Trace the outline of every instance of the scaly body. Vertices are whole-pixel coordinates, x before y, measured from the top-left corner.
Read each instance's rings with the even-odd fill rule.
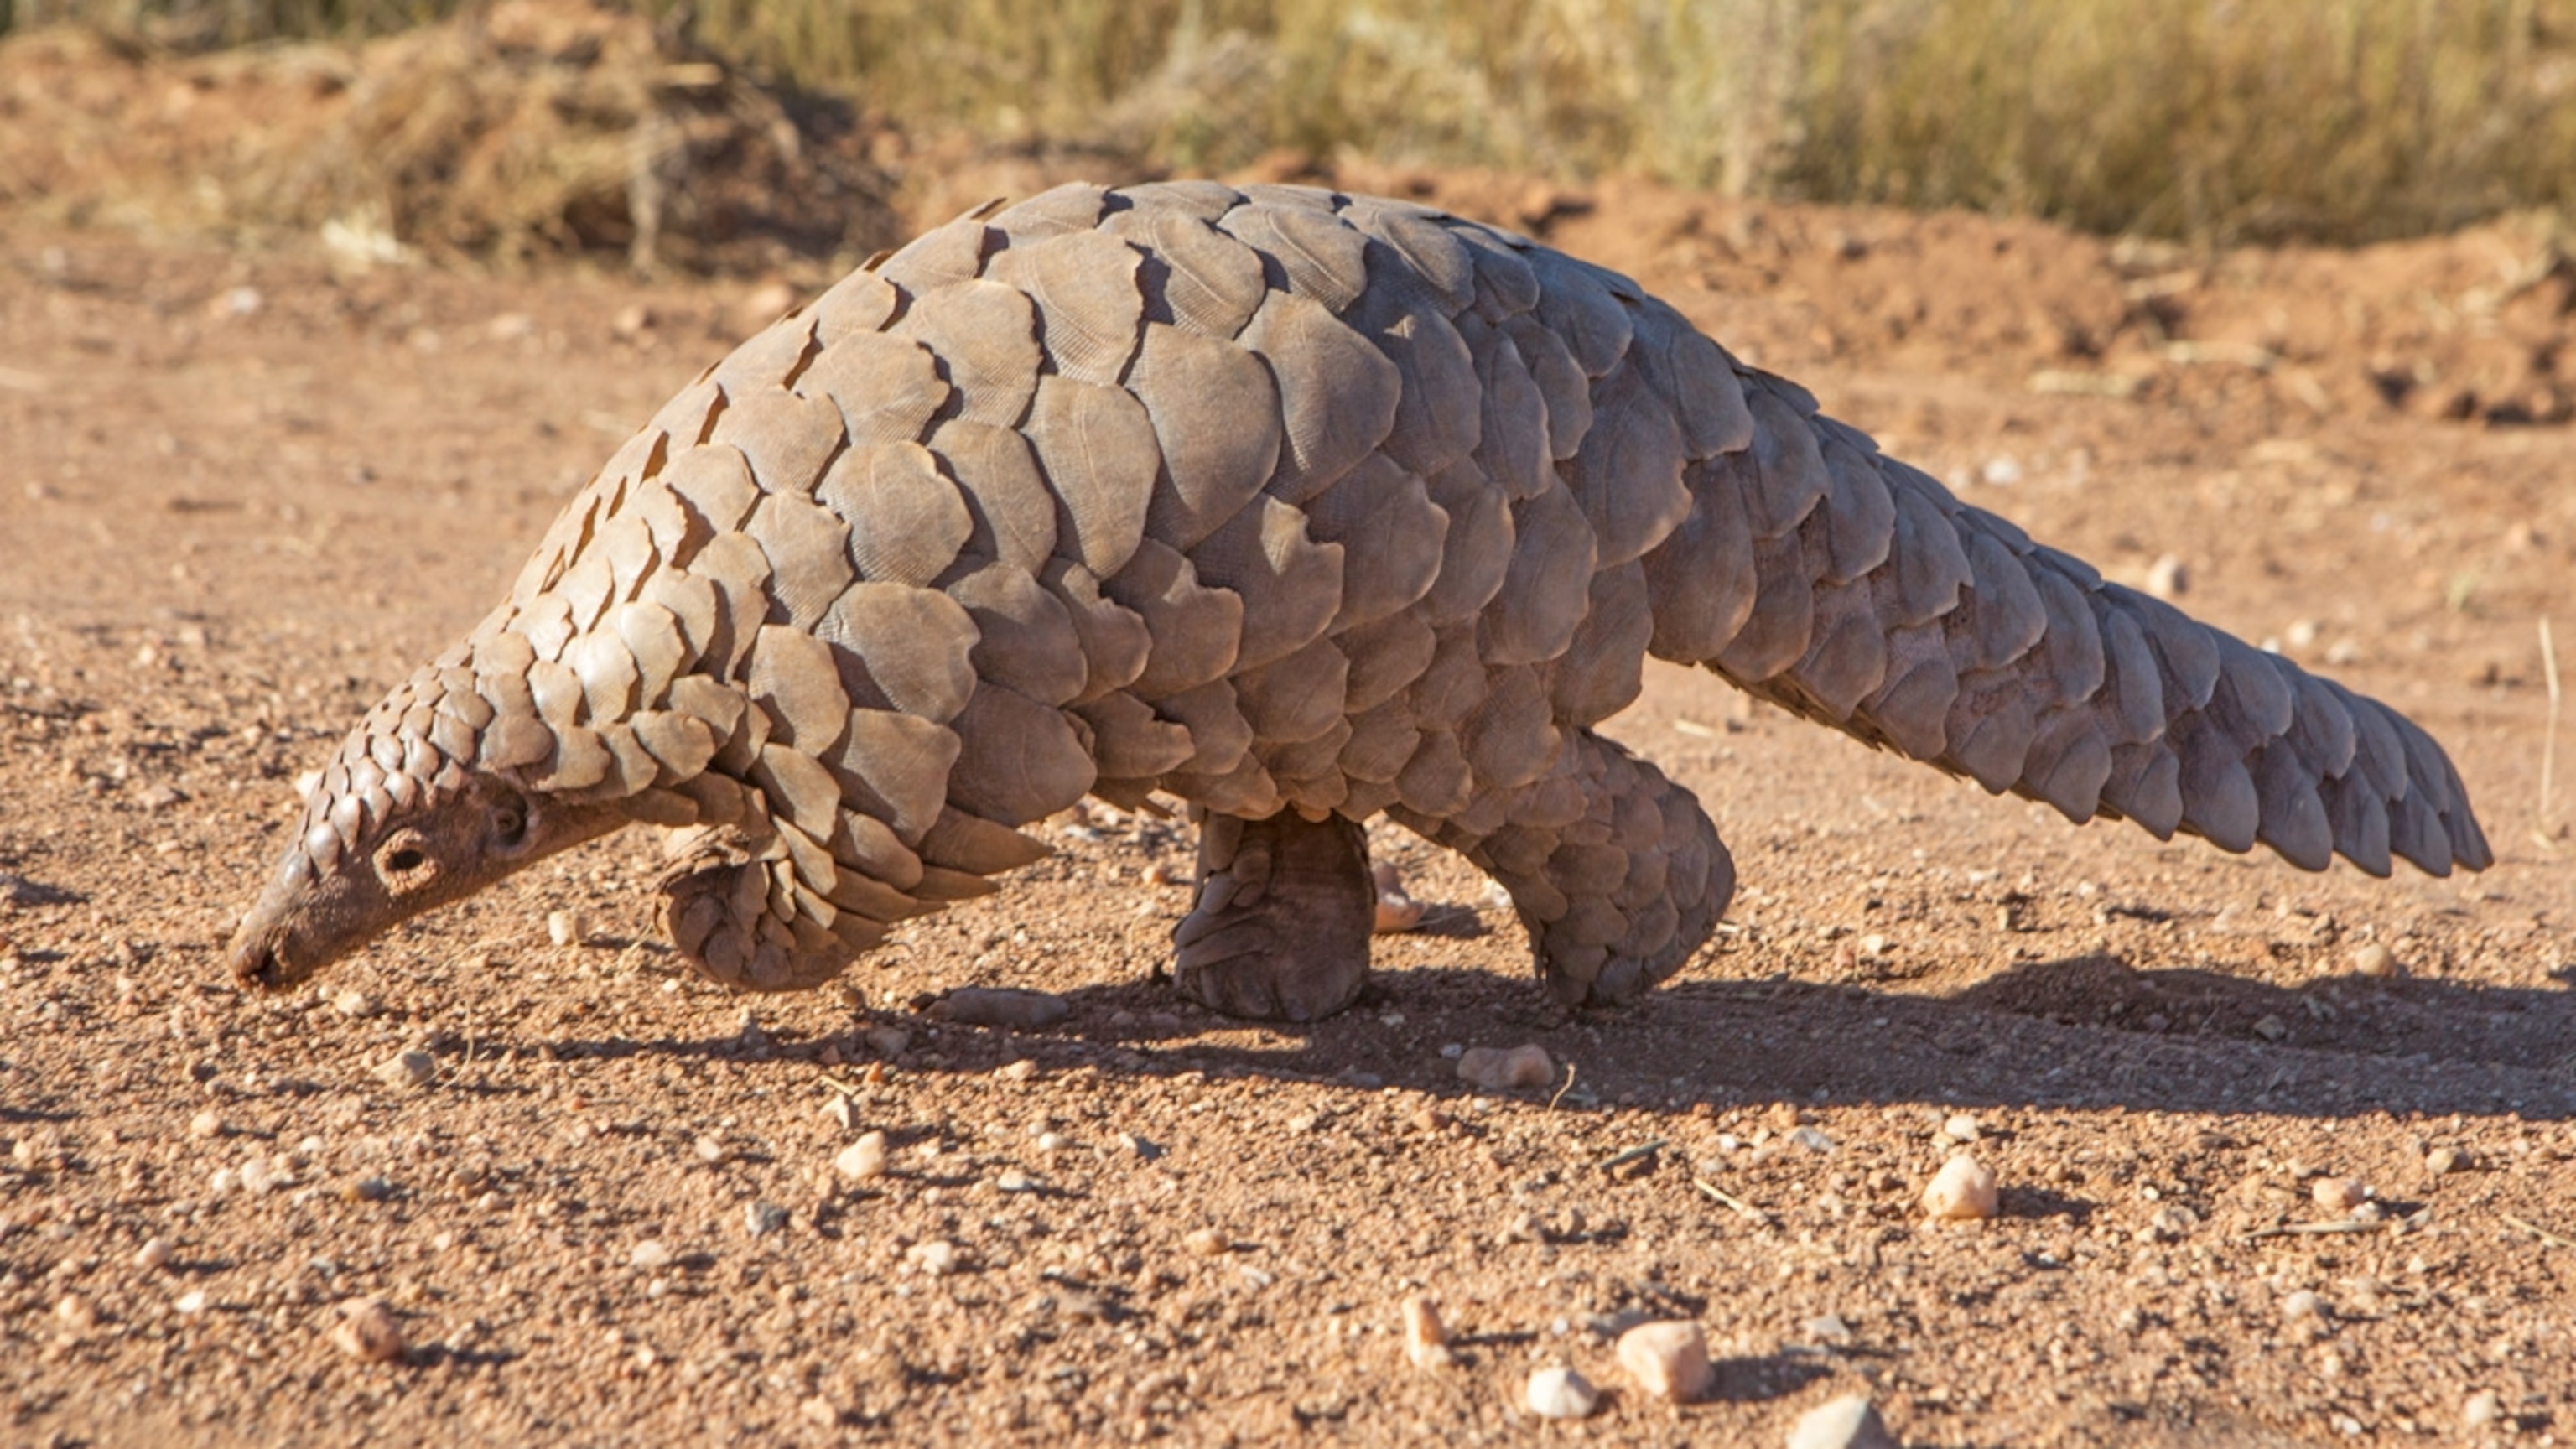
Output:
[[[1303,1017],[1345,1005],[1367,964],[1362,820],[1380,811],[1473,859],[1511,892],[1549,985],[1568,1003],[1626,999],[1680,966],[1708,936],[1734,886],[1731,862],[1695,799],[1590,729],[1636,697],[1645,655],[1705,666],[1796,713],[2083,821],[2101,813],[2322,869],[2333,852],[2384,875],[2394,853],[2436,874],[2490,860],[2455,772],[2433,741],[2395,713],[2120,587],[1887,457],[1793,384],[1743,366],[1629,281],[1513,236],[1412,205],[1299,189],[1184,183],[1111,191],[1074,185],[936,230],[753,338],[668,404],[567,508],[498,610],[370,713],[326,772],[296,843],[235,943],[236,970],[272,985],[298,980],[405,916],[471,891],[545,853],[631,821],[692,828],[665,888],[674,943],[708,975],[753,990],[817,985],[904,917],[971,895],[1045,850],[1020,829],[1090,793],[1130,802],[1162,789],[1204,818],[1198,907],[1179,932],[1181,988],[1223,1010]]]

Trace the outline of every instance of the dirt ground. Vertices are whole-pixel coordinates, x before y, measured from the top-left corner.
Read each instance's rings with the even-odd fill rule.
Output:
[[[651,840],[605,840],[400,932],[307,990],[276,1000],[235,990],[219,947],[297,816],[294,788],[373,698],[484,612],[562,500],[660,400],[781,304],[775,283],[636,281],[569,268],[496,278],[0,222],[0,1440],[15,1443],[1323,1441],[1778,1444],[1800,1412],[1861,1390],[1912,1445],[2576,1442],[2576,740],[2564,739],[2545,816],[2543,615],[2576,636],[2569,270],[2545,230],[2517,223],[2371,252],[2189,254],[1980,219],[1722,203],[1645,188],[1352,170],[1341,184],[1431,195],[1633,272],[1716,335],[1990,507],[2128,579],[2181,577],[2183,606],[2408,710],[2455,752],[2499,857],[2482,877],[2378,881],[2061,820],[1744,703],[1716,677],[1661,668],[1613,732],[1700,793],[1733,846],[1744,888],[1718,941],[1640,1008],[1569,1018],[1542,1000],[1519,931],[1469,868],[1396,834],[1379,841],[1433,911],[1421,933],[1383,939],[1363,1005],[1310,1031],[1245,1027],[1181,1005],[1152,979],[1186,895],[1183,830],[1099,809],[1049,825],[1059,852],[998,897],[909,926],[835,990],[754,1002],[680,975],[650,924]],[[1708,1400],[1676,1408],[1637,1392],[1612,1359],[1620,1327],[1693,1317],[1720,1363]],[[934,1020],[935,993],[968,984],[1060,992],[1070,1019],[1026,1034]],[[1921,1187],[1963,1139],[2002,1179],[1999,1219],[1928,1227]],[[1550,1087],[1478,1094],[1458,1079],[1454,1048],[1528,1043],[1559,1064]],[[1591,1420],[1546,1425],[1521,1406],[1527,1374],[1570,1363],[1606,1390]],[[332,1345],[338,1303],[365,1294],[393,1308],[409,1351],[369,1364]],[[1425,1372],[1402,1354],[1399,1304],[1434,1297],[1461,1361]],[[891,1139],[891,1171],[853,1184],[832,1161],[863,1130]],[[376,1068],[416,1047],[437,1075],[407,1091]],[[2368,1185],[2360,1214],[2317,1205],[2320,1176]]]

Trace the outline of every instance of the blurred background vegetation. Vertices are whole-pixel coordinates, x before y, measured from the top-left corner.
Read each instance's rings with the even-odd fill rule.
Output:
[[[1003,142],[1107,146],[1169,169],[1221,171],[1281,148],[1400,164],[1496,166],[1574,181],[1625,172],[1738,194],[2036,214],[2090,229],[2193,239],[2363,241],[2438,231],[2506,210],[2567,207],[2576,188],[2576,0],[1150,0],[629,0],[637,12],[773,83],[841,97],[914,127],[951,126]],[[75,20],[175,51],[388,34],[456,13],[456,0],[0,0],[0,29]]]

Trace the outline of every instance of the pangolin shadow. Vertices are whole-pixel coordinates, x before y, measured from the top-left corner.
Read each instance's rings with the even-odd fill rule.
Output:
[[[2329,1119],[2382,1113],[2576,1119],[2576,992],[2425,979],[2322,978],[2294,989],[2198,969],[2135,970],[2113,955],[2033,962],[1946,996],[1847,984],[1712,977],[1703,966],[1630,1008],[1564,1013],[1513,977],[1442,966],[1379,971],[1354,1009],[1310,1028],[1263,1024],[1261,1045],[1225,1039],[1251,1026],[1181,1004],[1149,978],[1068,991],[1069,1019],[1049,1031],[1013,1032],[880,1012],[872,1020],[908,1028],[916,1040],[895,1065],[907,1072],[982,1074],[1024,1057],[1046,1072],[1084,1067],[1141,1078],[1196,1072],[1370,1090],[1392,1084],[1454,1099],[1472,1095],[1443,1046],[1539,1043],[1575,1075],[1558,1106],[1684,1111],[1702,1102],[1728,1106],[1784,1101],[1967,1108],[2118,1108]],[[855,1028],[810,1040],[566,1038],[549,1043],[560,1057],[813,1055],[827,1042],[856,1065],[871,1056]],[[1507,1094],[1544,1107],[1563,1083]]]

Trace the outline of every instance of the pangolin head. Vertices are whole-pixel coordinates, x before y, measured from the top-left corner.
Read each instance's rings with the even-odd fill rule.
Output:
[[[628,816],[612,804],[570,802],[528,785],[517,768],[491,766],[481,742],[497,723],[492,709],[473,694],[471,671],[433,666],[396,689],[354,730],[311,790],[299,832],[235,935],[228,952],[234,974],[242,984],[277,990],[298,985],[406,919],[468,896],[539,859],[624,824]]]

